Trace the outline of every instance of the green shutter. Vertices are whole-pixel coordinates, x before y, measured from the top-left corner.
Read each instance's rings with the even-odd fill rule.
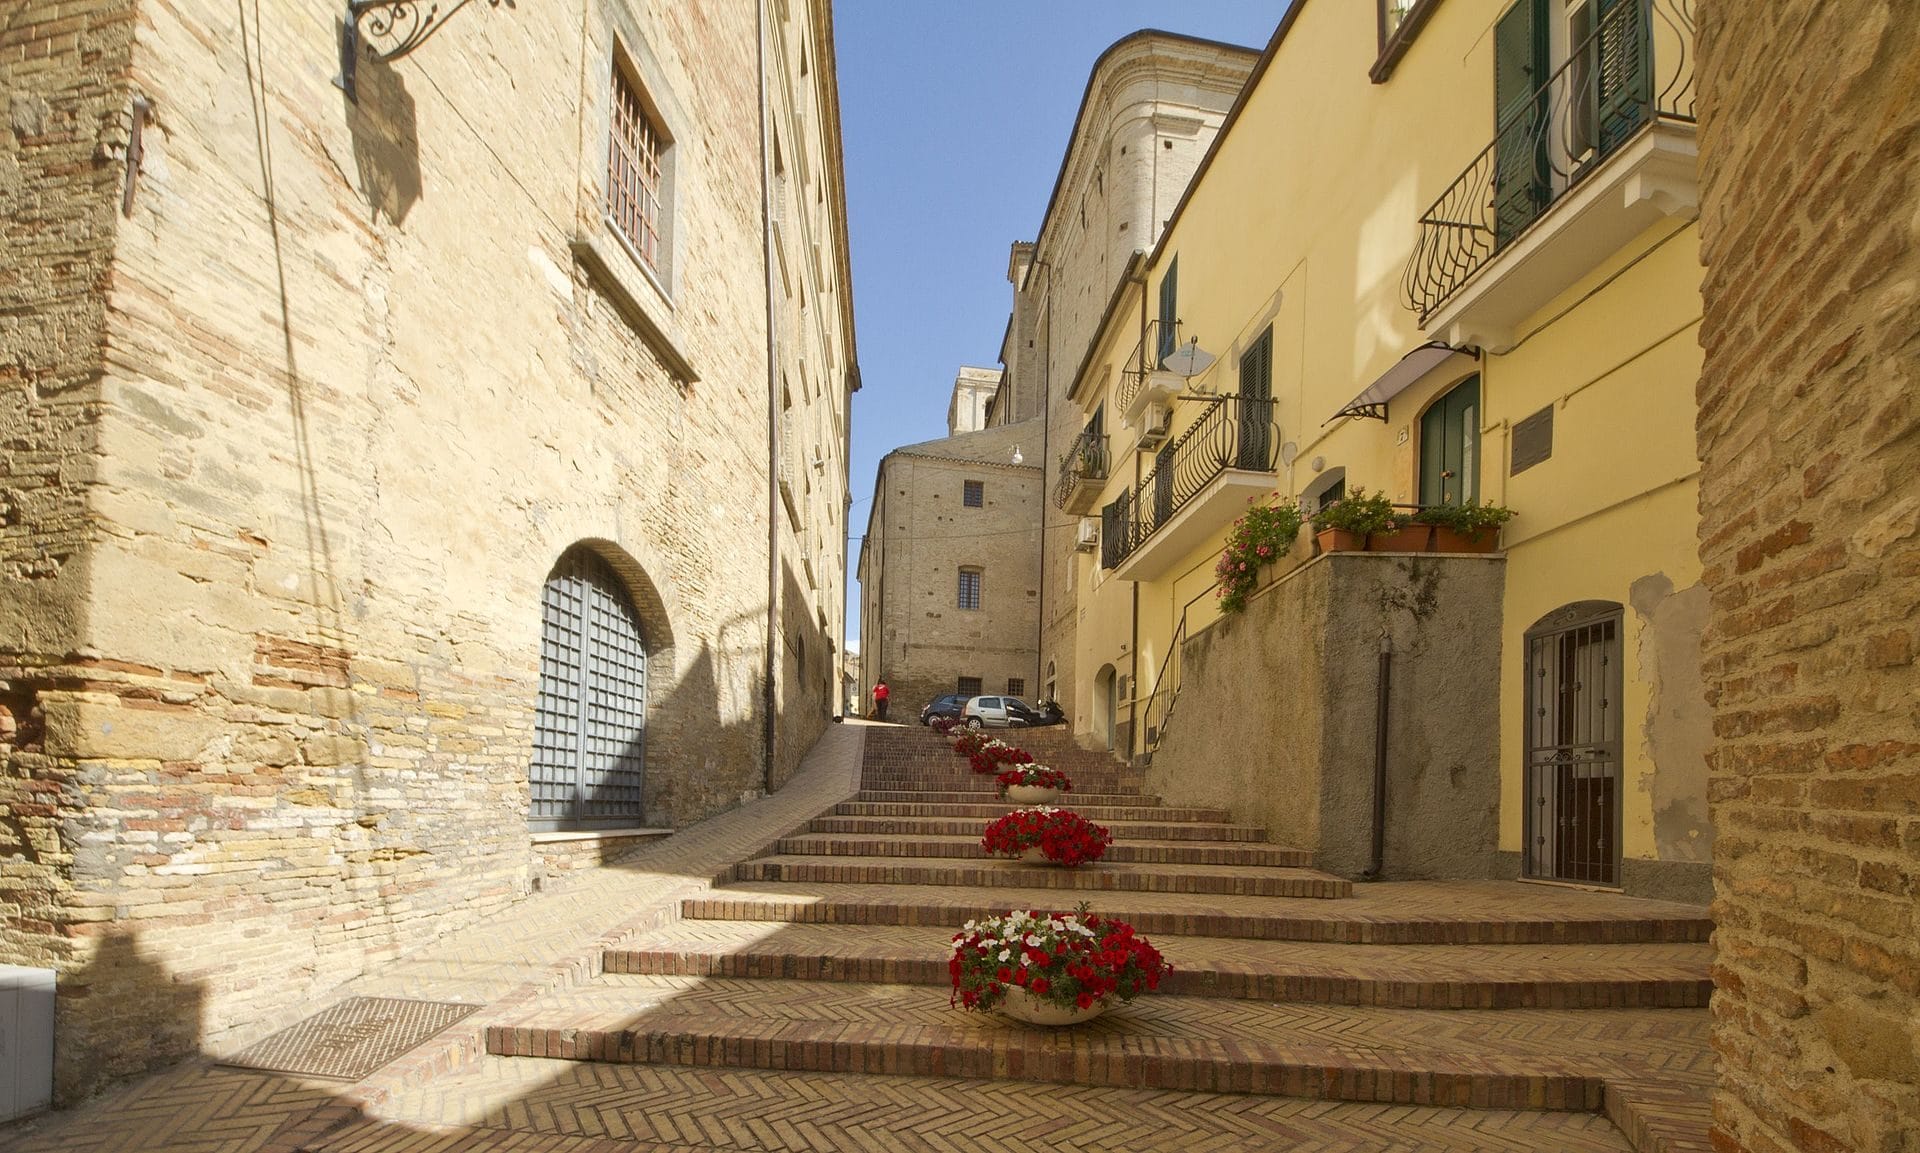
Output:
[[[1273,411],[1271,378],[1272,364],[1272,328],[1270,324],[1240,358],[1237,468],[1266,472],[1273,468],[1272,455],[1274,436],[1272,425]]]
[[[1159,314],[1157,333],[1157,350],[1154,367],[1159,367],[1174,350],[1177,342],[1177,255],[1169,264],[1160,285]]]
[[[1497,247],[1504,246],[1532,223],[1551,195],[1547,152],[1549,116],[1544,86],[1549,73],[1547,0],[1518,0],[1497,20],[1494,42],[1494,83],[1497,133],[1494,162],[1494,220]]]

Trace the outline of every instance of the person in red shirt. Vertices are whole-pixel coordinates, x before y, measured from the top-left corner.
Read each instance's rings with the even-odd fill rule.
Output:
[[[878,680],[873,688],[872,694],[877,719],[883,721],[887,720],[890,691],[884,680]]]

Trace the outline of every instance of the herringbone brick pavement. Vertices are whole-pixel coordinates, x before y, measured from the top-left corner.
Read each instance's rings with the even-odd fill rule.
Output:
[[[413,1124],[426,1121],[473,1130],[636,1141],[641,1149],[703,1149],[904,1151],[908,1153],[1120,1153],[1298,1150],[1308,1152],[1423,1150],[1435,1153],[1498,1153],[1510,1150],[1623,1153],[1629,1147],[1605,1117],[1594,1113],[1553,1113],[1340,1104],[1299,1099],[1031,1085],[1004,1081],[849,1075],[789,1076],[758,1071],[585,1064],[532,1059],[497,1059],[390,1100],[382,1111]],[[328,1145],[324,1153],[371,1153],[381,1145]]]

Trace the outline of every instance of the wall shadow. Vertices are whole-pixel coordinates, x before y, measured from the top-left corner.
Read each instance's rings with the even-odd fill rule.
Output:
[[[353,70],[357,100],[340,93],[361,193],[371,210],[371,219],[378,221],[383,215],[393,226],[401,225],[422,194],[423,183],[419,158],[415,101],[392,64],[362,53]]]

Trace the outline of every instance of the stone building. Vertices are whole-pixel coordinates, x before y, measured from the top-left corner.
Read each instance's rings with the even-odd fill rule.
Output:
[[[1715,842],[1715,1049],[1721,1061],[1712,1146],[1723,1153],[1799,1150],[1911,1153],[1920,1147],[1920,684],[1914,661],[1920,566],[1920,164],[1920,32],[1898,5],[1869,0],[1803,6],[1720,3],[1700,5],[1702,235],[1706,267],[1697,445],[1702,463],[1698,543],[1712,605],[1703,660],[1716,740],[1709,759]]]
[[[952,392],[948,411],[947,424],[949,436],[981,430],[987,426],[988,407],[999,385],[1001,370],[978,367],[963,366],[959,371]]]
[[[1047,418],[1036,459],[1045,467],[1043,501],[1032,513],[1044,526],[1046,546],[1040,593],[1043,683],[1039,693],[1072,707],[1078,613],[1075,576],[1080,561],[1081,515],[1059,507],[1062,461],[1108,468],[1109,431],[1099,414],[1091,420],[1065,395],[1134,251],[1152,248],[1258,58],[1257,50],[1159,31],[1145,30],[1116,41],[1093,65],[1036,241],[1013,244],[1007,273],[1015,293],[1001,354],[1004,372],[992,402],[991,424]]]
[[[881,677],[890,685],[893,719],[912,721],[927,701],[940,693],[1004,693],[1032,698],[1036,684],[1039,527],[1033,514],[1041,494],[1041,469],[1031,455],[1041,425],[1037,419],[905,446],[886,454],[877,470],[873,501],[859,557],[861,690],[865,695]]]
[[[407,56],[364,15],[348,39],[338,2],[31,0],[0,15],[0,83],[9,99],[0,166],[0,961],[58,969],[59,1091],[63,1098],[198,1047],[222,1048],[264,1034],[364,967],[515,902],[551,871],[601,862],[641,832],[681,825],[780,786],[830,715],[840,680],[849,392],[857,387],[831,21],[827,0],[693,6],[662,0],[589,0],[566,11],[470,5],[450,14]]]

